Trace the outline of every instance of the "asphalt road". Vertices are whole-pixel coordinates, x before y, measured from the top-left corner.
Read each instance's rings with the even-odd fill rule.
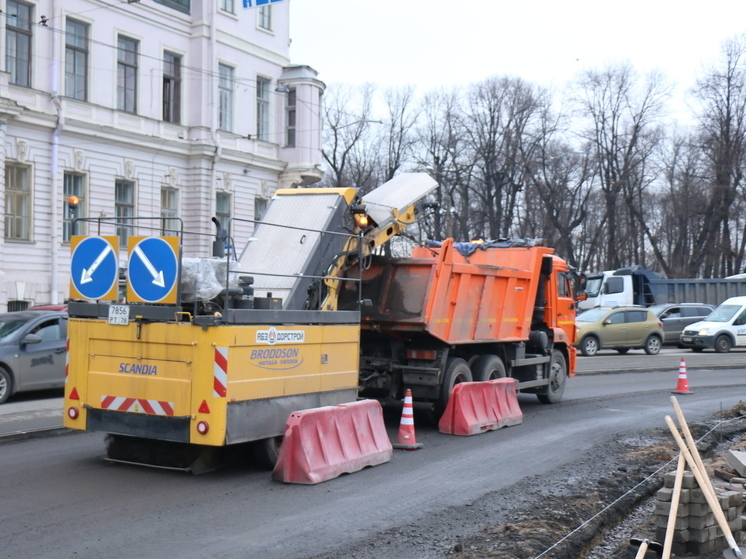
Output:
[[[687,370],[731,368],[746,367],[746,349],[735,349],[724,355],[709,351],[700,353],[666,347],[658,356],[647,356],[643,350],[632,350],[623,356],[612,350],[601,350],[597,356],[591,357],[578,356],[576,369],[579,375],[627,372],[671,371],[678,375],[681,359],[685,360]],[[16,394],[4,405],[0,406],[0,441],[20,433],[32,433],[61,427],[63,402],[60,391],[51,390],[41,392]],[[676,386],[676,380],[672,380],[672,386]]]
[[[681,360],[685,360],[687,370],[705,368],[713,369],[746,367],[746,349],[736,348],[727,353],[721,354],[710,351],[695,353],[690,350],[666,347],[658,355],[650,356],[642,350],[631,350],[623,356],[614,350],[601,350],[595,357],[584,357],[579,355],[576,368],[578,373],[595,373],[637,371],[661,371],[670,370],[678,372]]]
[[[397,451],[389,463],[314,486],[285,485],[270,480],[268,473],[243,464],[201,476],[103,462],[103,434],[66,434],[10,440],[0,444],[0,525],[3,531],[3,555],[9,557],[72,557],[293,558],[345,556],[345,550],[379,533],[396,528],[407,530],[432,525],[433,519],[443,519],[432,532],[411,537],[412,548],[356,550],[355,557],[441,557],[457,538],[490,522],[490,511],[481,512],[478,521],[454,512],[483,502],[490,495],[508,496],[518,482],[561,483],[557,476],[568,465],[590,459],[610,440],[665,426],[664,416],[671,413],[669,396],[675,387],[681,355],[668,350],[659,356],[629,354],[579,358],[579,368],[607,373],[613,362],[632,372],[642,359],[641,371],[618,374],[584,374],[569,380],[563,402],[553,406],[540,405],[534,396],[519,395],[524,417],[523,424],[468,438],[446,436],[429,427],[417,425],[417,440],[425,445],[421,451]],[[693,394],[678,397],[689,421],[696,421],[745,399],[745,353],[727,354],[741,365],[730,369],[689,366],[688,381]],[[396,437],[396,417],[387,425],[392,439]],[[4,413],[18,404],[14,402],[0,407]]]

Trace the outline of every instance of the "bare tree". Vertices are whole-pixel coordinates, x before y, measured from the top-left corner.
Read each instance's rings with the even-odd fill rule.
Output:
[[[697,96],[701,104],[699,145],[706,155],[708,163],[707,176],[709,184],[708,201],[705,208],[703,226],[696,239],[689,261],[688,270],[690,274],[700,273],[705,277],[729,275],[735,272],[736,257],[731,238],[731,225],[732,207],[742,186],[744,158],[746,154],[746,74],[744,70],[744,56],[746,52],[746,35],[725,42],[721,64],[710,69],[698,83]]]
[[[441,90],[426,94],[422,100],[419,123],[417,131],[417,167],[427,169],[438,183],[438,187],[430,199],[430,207],[433,211],[429,212],[422,225],[428,238],[439,240],[461,234],[456,230],[455,215],[457,202],[460,198],[456,191],[458,185],[463,184],[464,176],[463,154],[465,150],[462,113],[459,101],[459,91],[455,89],[450,91]]]
[[[325,93],[323,145],[322,155],[331,172],[324,180],[324,184],[334,187],[356,186],[355,181],[364,180],[371,171],[366,160],[361,161],[359,147],[370,144],[367,140],[370,134],[370,127],[372,107],[375,90],[374,86],[367,84],[357,90],[341,86],[330,86]]]
[[[475,204],[470,205],[471,218],[470,227],[474,235],[491,239],[509,236],[519,198],[525,180],[521,158],[528,150],[524,144],[531,138],[531,126],[539,113],[544,100],[540,91],[520,78],[499,78],[489,78],[475,85],[469,90],[465,120],[466,132],[473,151],[475,180],[471,189],[475,196]]]
[[[630,259],[638,259],[645,253],[635,249],[643,240],[636,230],[636,224],[645,229],[641,192],[649,182],[649,160],[659,136],[655,128],[656,120],[659,116],[668,92],[660,77],[652,74],[640,88],[637,76],[629,64],[607,66],[603,71],[589,70],[581,76],[576,100],[580,109],[579,114],[588,124],[583,133],[598,167],[597,179],[605,201],[604,218],[606,224],[605,247],[597,247],[603,251],[603,268],[617,268]],[[647,231],[650,242],[655,241]]]
[[[540,148],[533,160],[526,158],[528,167],[526,175],[529,185],[526,194],[527,201],[523,213],[524,219],[533,221],[532,226],[525,232],[526,236],[545,238],[571,265],[578,267],[582,265],[583,248],[586,243],[583,235],[577,235],[578,228],[587,221],[590,202],[593,192],[593,168],[589,155],[574,151],[571,144],[554,139],[554,122],[545,115],[543,122]]]
[[[418,111],[414,109],[414,90],[412,86],[399,89],[388,89],[384,96],[387,115],[385,133],[385,141],[387,148],[385,167],[384,182],[392,179],[412,153],[412,148],[416,140],[413,130],[416,124],[418,116]]]

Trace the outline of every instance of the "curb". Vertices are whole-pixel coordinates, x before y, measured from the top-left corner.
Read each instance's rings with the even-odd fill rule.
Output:
[[[635,373],[655,372],[678,371],[678,367],[674,368],[667,366],[658,366],[656,367],[643,367],[624,369],[613,369],[582,371],[576,371],[574,375],[602,375],[606,374]],[[709,369],[713,370],[722,369],[731,369],[738,368],[738,366],[733,364],[725,365],[708,365],[694,366],[687,364],[687,371]]]
[[[45,428],[7,433],[0,433],[0,445],[2,444],[37,438],[41,438],[49,436],[73,434],[79,432],[74,430],[62,427],[53,427],[51,428]]]

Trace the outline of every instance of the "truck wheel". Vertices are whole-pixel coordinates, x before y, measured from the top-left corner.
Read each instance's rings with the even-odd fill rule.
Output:
[[[722,353],[726,353],[730,351],[732,344],[730,338],[726,335],[721,335],[716,338],[714,345],[715,352]]]
[[[662,343],[660,338],[656,335],[652,335],[648,337],[645,343],[644,349],[647,355],[657,355],[660,351]]]
[[[558,403],[562,398],[565,388],[567,376],[567,368],[566,361],[563,354],[559,351],[555,350],[552,355],[549,367],[549,384],[541,393],[537,393],[537,397],[540,402],[544,404],[551,404]]]
[[[480,356],[475,362],[471,368],[474,381],[484,381],[493,380],[506,377],[506,370],[502,360],[498,356],[489,354]]]
[[[263,469],[270,470],[274,469],[278,459],[283,437],[279,436],[255,441],[252,445],[252,450],[255,464]]]
[[[466,361],[460,358],[450,358],[447,363],[446,369],[441,383],[439,396],[434,405],[434,420],[438,421],[443,414],[449,401],[451,392],[454,386],[463,382],[472,382],[473,378],[472,373]]]
[[[595,336],[589,335],[582,340],[580,345],[581,353],[585,356],[595,356],[599,349],[599,340]]]
[[[8,399],[11,394],[12,388],[12,379],[10,373],[4,368],[0,366],[0,404],[4,403]]]

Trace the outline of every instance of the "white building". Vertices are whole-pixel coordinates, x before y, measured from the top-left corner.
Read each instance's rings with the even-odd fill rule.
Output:
[[[0,310],[47,302],[61,302],[68,296],[71,216],[89,218],[124,216],[180,217],[186,230],[214,233],[211,216],[255,218],[277,188],[311,184],[320,179],[321,96],[325,86],[311,67],[289,64],[289,1],[248,9],[236,0],[0,0],[4,71],[0,73],[0,165],[4,165],[3,232],[0,242]],[[209,257],[211,238],[205,234],[204,243],[185,245],[185,254]],[[253,223],[235,223],[233,235],[239,243],[250,235]],[[95,222],[77,222],[76,234],[97,233]],[[159,234],[120,228],[122,242],[128,234]],[[72,211],[65,201],[73,194],[81,200]],[[126,258],[126,243],[120,243],[120,263]]]

